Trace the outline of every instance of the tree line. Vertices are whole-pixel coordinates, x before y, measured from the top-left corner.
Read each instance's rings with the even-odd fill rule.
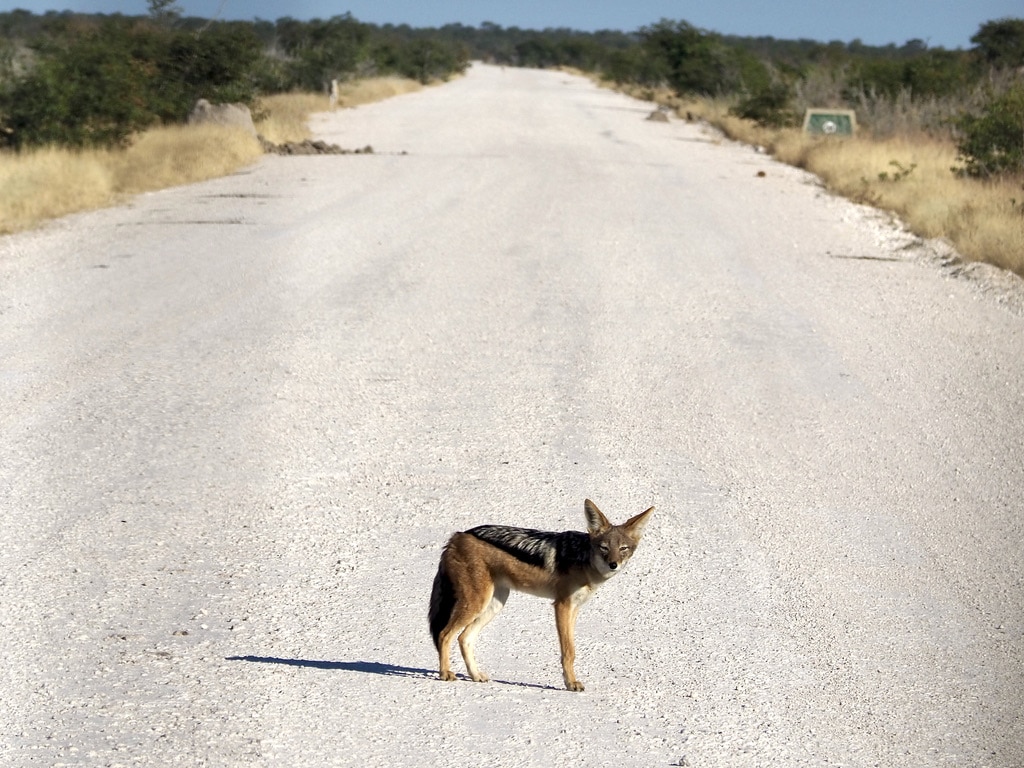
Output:
[[[453,77],[475,59],[512,66],[578,68],[618,83],[653,89],[667,87],[680,95],[728,98],[736,115],[770,126],[794,125],[807,106],[855,108],[860,123],[883,132],[887,107],[920,114],[916,130],[951,134],[959,143],[967,174],[981,176],[1024,171],[1024,18],[985,22],[972,37],[972,49],[945,50],[914,39],[900,46],[725,36],[697,28],[684,21],[663,20],[634,31],[528,30],[485,23],[477,27],[455,24],[429,29],[363,23],[347,14],[329,19],[231,22],[182,17],[173,0],[149,0],[150,15],[142,17],[49,13],[41,16],[18,10],[0,14],[0,145],[16,147],[53,142],[72,145],[115,144],[150,124],[182,121],[197,97],[258,105],[259,95],[297,90],[324,90],[330,81],[392,73],[425,81]]]
[[[294,91],[327,91],[332,81],[379,75],[397,75],[425,82],[447,79],[469,66],[468,49],[459,43],[417,30],[369,25],[345,15],[325,20],[300,21],[285,17],[273,22],[214,21],[182,17],[167,0],[150,0],[150,14],[145,17],[51,12],[41,16],[22,10],[0,13],[0,147],[19,148],[35,145],[109,146],[123,143],[134,133],[154,125],[183,122],[197,99],[243,103],[258,111],[260,95]]]
[[[971,49],[946,50],[916,38],[902,45],[868,46],[857,40],[848,43],[728,36],[702,30],[684,21],[663,20],[630,33],[608,31],[589,33],[560,29],[537,32],[484,24],[478,29],[454,25],[437,30],[447,39],[469,46],[472,57],[515,66],[568,66],[595,73],[615,83],[653,89],[668,87],[680,96],[729,99],[734,114],[772,128],[797,125],[807,107],[848,108],[857,111],[859,123],[880,136],[898,130],[942,135],[956,141],[963,165],[958,171],[968,176],[987,177],[1004,174],[1024,174],[1024,19],[1008,18],[985,22],[971,38]]]

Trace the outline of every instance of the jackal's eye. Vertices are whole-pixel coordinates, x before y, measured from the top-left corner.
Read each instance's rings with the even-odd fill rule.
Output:
[[[619,551],[620,553],[624,553],[630,551],[630,547],[626,545],[622,545],[624,546],[620,546]]]

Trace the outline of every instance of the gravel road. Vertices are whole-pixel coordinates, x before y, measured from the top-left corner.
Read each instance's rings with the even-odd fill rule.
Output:
[[[0,650],[0,764],[7,766],[887,766],[1024,766],[1024,353],[1019,280],[957,277],[922,244],[870,211],[829,196],[808,176],[686,123],[645,121],[652,107],[565,74],[474,66],[467,77],[442,87],[316,118],[317,137],[375,155],[271,158],[228,178],[142,196],[113,209],[65,218],[37,231],[0,238]],[[581,529],[587,495],[617,522],[654,504],[657,509],[631,565],[584,608],[577,629],[582,695],[562,691],[552,610],[544,601],[518,594],[482,636],[477,657],[495,683],[438,682],[425,608],[441,545],[453,531],[489,521],[552,530]]]

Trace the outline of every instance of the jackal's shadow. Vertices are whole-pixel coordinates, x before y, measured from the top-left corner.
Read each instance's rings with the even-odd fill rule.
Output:
[[[310,668],[325,670],[337,670],[416,679],[438,679],[436,670],[407,667],[379,662],[357,661],[339,661],[296,659],[247,655],[226,657],[226,661],[241,661],[254,663],[277,664],[288,666]],[[529,688],[559,690],[551,686],[500,680],[493,680],[498,684]],[[470,679],[462,674],[457,676],[462,680]]]
[[[394,676],[426,679],[436,677],[436,673],[430,670],[407,667],[378,662],[356,661],[334,661],[284,658],[248,655],[225,657],[229,661],[243,661],[256,663],[277,664],[288,666],[332,670],[350,671],[388,676]]]

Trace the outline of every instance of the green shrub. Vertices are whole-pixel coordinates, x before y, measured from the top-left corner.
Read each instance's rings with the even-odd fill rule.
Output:
[[[277,23],[278,38],[277,43],[283,53],[288,56],[287,68],[290,80],[289,88],[315,92],[324,90],[332,79],[342,79],[354,73],[367,55],[371,28],[353,18],[349,13],[326,20],[316,19],[306,22],[289,18],[279,19]]]
[[[959,134],[957,145],[960,160],[965,164],[957,171],[975,177],[987,177],[1024,172],[1024,84],[1018,83],[1001,95],[993,96],[980,114],[963,114],[955,121]]]
[[[461,46],[457,46],[438,40],[424,38],[407,43],[402,50],[401,62],[395,71],[402,76],[417,80],[423,84],[439,79],[447,80],[453,73],[463,71],[468,65],[468,58]]]
[[[767,86],[743,99],[734,107],[730,109],[730,113],[742,118],[752,120],[763,126],[773,128],[792,126],[798,122],[798,116],[790,105],[792,94],[791,89],[783,83],[776,83]]]
[[[663,63],[656,58],[647,50],[639,46],[612,51],[603,67],[603,76],[608,80],[615,83],[634,83],[641,86],[656,87],[665,81],[665,69]]]
[[[86,30],[63,43],[50,43],[39,48],[37,61],[30,73],[8,85],[0,99],[0,113],[4,121],[4,139],[15,146],[51,143],[75,145],[101,145],[120,141],[129,133],[152,124],[159,118],[145,102],[148,73],[136,56],[137,49],[146,47],[149,41],[139,35],[105,34],[106,28]]]
[[[985,63],[998,68],[1016,68],[1024,66],[1024,19],[1016,18],[1005,18],[984,23],[970,40],[977,45],[975,50]]]
[[[0,91],[0,142],[15,147],[53,143],[74,146],[101,146],[123,143],[129,135],[158,123],[183,122],[196,99],[252,103],[254,95],[251,71],[262,54],[250,25],[230,24],[214,26],[200,34],[174,30],[116,17],[98,23],[73,26],[67,34],[38,43],[35,63],[24,76],[7,81]]]
[[[657,24],[640,30],[642,44],[653,61],[657,63],[657,69],[664,79],[678,94],[717,94],[731,90],[727,51],[714,37],[703,32],[684,21],[674,22],[663,20]]]

